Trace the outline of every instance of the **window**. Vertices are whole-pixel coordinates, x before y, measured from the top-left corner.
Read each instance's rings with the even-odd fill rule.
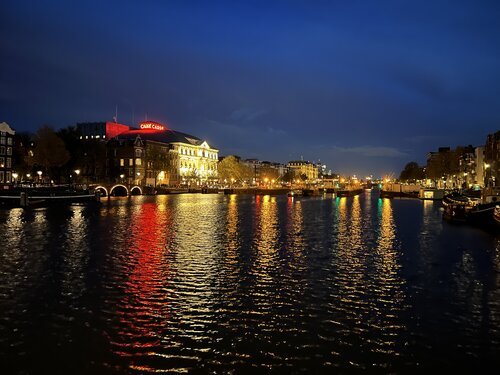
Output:
[[[141,149],[137,149],[136,148],[135,153],[136,158],[140,158],[142,156],[142,152]]]
[[[129,159],[129,166],[133,166],[133,159],[131,159],[133,158]]]
[[[6,137],[2,136],[1,138],[0,136],[0,144],[5,144],[6,142]]]
[[[5,155],[5,146],[0,146],[0,155]]]
[[[6,168],[11,168],[11,158],[6,158]]]
[[[140,158],[136,158],[136,165],[138,166],[142,165],[142,160]]]
[[[6,177],[5,182],[11,182],[11,172],[9,171],[6,172]]]
[[[124,166],[124,159],[120,159],[120,166]]]
[[[0,171],[0,183],[3,183],[4,181],[4,172],[2,171]]]
[[[0,168],[4,168],[5,166],[5,159],[4,157],[0,157]]]
[[[12,155],[12,147],[7,147],[7,155]]]

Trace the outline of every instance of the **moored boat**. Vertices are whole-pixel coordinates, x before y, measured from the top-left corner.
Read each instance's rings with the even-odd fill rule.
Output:
[[[349,197],[358,195],[363,192],[363,189],[360,187],[356,187],[348,186],[344,188],[336,190],[336,195],[339,197]]]
[[[495,224],[497,230],[500,230],[500,206],[496,205],[493,213],[493,217]]]
[[[480,199],[471,198],[456,192],[454,192],[444,197],[443,202],[443,218],[452,222],[465,223],[486,228],[494,224],[494,214],[496,203],[492,202],[486,203],[481,203]]]

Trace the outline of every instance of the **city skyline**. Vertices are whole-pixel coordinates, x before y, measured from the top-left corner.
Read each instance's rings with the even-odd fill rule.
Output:
[[[72,5],[53,2],[33,3],[1,4],[0,42],[4,53],[0,65],[4,74],[0,96],[2,119],[20,131],[34,131],[44,123],[59,128],[85,121],[111,120],[118,105],[118,121],[133,125],[147,116],[178,130],[199,135],[221,150],[221,154],[284,162],[301,158],[326,163],[334,172],[359,175],[397,173],[411,160],[424,163],[426,153],[441,146],[482,145],[486,136],[498,129],[500,115],[497,111],[500,49],[495,40],[500,28],[496,22],[500,9],[496,3],[437,2],[432,5],[354,2],[343,4],[292,2],[255,3],[197,2],[142,3],[126,2],[101,4],[88,2]]]

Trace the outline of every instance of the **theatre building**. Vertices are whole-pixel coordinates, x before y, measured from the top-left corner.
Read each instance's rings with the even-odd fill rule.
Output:
[[[160,185],[198,185],[209,184],[217,179],[218,150],[211,147],[206,141],[194,136],[173,130],[162,124],[151,121],[144,121],[139,124],[139,128],[109,122],[77,124],[81,140],[105,143],[106,162],[105,171],[105,179],[113,181],[153,186]]]

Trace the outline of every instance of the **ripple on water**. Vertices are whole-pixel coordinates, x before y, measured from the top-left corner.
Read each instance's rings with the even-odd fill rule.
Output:
[[[430,202],[378,199],[375,192],[352,198],[296,198],[261,196],[186,195],[114,199],[100,208],[74,206],[59,211],[51,209],[0,211],[0,231],[7,234],[0,255],[0,348],[8,367],[27,372],[47,371],[55,366],[69,372],[183,373],[197,369],[205,372],[292,371],[298,372],[366,370],[395,371],[449,364],[461,357],[470,362],[493,362],[500,348],[499,244],[486,234],[450,227],[441,222],[437,204]]]

